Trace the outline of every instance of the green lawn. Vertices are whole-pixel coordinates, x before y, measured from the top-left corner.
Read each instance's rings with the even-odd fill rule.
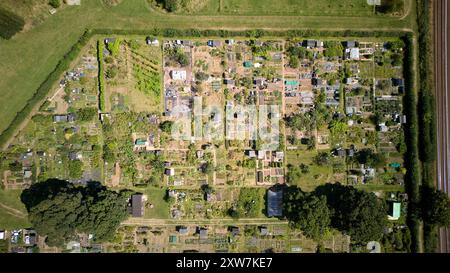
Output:
[[[0,229],[6,229],[8,230],[16,228],[25,228],[30,226],[27,216],[27,212],[25,207],[20,200],[21,190],[0,190]]]

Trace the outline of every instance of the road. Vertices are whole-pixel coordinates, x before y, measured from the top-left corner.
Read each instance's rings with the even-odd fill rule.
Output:
[[[437,188],[445,192],[450,196],[449,188],[450,182],[449,176],[450,170],[450,128],[449,109],[450,92],[449,88],[450,84],[450,73],[448,65],[450,60],[449,50],[450,40],[449,29],[448,31],[450,7],[447,0],[436,0],[433,2],[434,22],[434,45],[436,97],[438,137],[437,142]],[[450,228],[442,228],[439,232],[439,237],[438,252],[445,253],[450,253]]]

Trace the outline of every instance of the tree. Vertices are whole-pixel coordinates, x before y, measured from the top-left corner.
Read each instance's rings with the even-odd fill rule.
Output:
[[[422,216],[424,220],[430,224],[435,224],[441,226],[450,226],[450,200],[445,192],[444,192],[427,187],[422,189],[423,194],[422,201]]]
[[[311,193],[303,193],[298,187],[293,187],[288,190],[284,198],[284,208],[285,214],[288,219],[291,226],[300,229],[307,236],[314,239],[320,239],[328,229],[331,221],[330,218],[331,213],[327,205],[326,196],[316,196]]]
[[[101,242],[111,239],[120,223],[127,218],[127,201],[131,193],[127,191],[116,192],[110,190],[98,183],[92,182],[86,186],[78,187],[66,181],[52,179],[46,181],[34,184],[23,192],[21,198],[28,211],[29,219],[36,231],[43,236],[47,236],[46,243],[50,246],[62,246],[68,241],[74,239],[78,233],[88,233],[94,235],[94,241]]]
[[[368,241],[381,239],[386,219],[386,211],[385,204],[379,201],[375,194],[359,190],[350,186],[344,186],[337,183],[335,184],[327,184],[316,188],[315,193],[319,196],[324,195],[327,199],[327,203],[329,208],[332,213],[331,220],[332,227],[347,233],[355,243],[367,243]]]
[[[162,122],[159,126],[159,127],[163,132],[168,134],[172,132],[173,122],[174,121],[166,121]]]
[[[49,5],[53,7],[54,8],[59,8],[61,4],[60,0],[49,0]]]

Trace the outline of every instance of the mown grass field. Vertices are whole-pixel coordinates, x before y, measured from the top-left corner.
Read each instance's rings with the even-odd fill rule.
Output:
[[[153,188],[148,188],[143,191],[143,193],[148,196],[146,197],[148,198],[147,203],[152,204],[154,208],[145,208],[145,213],[144,217],[146,218],[157,219],[168,219],[169,217],[169,205],[165,200],[164,202],[164,198],[166,194],[166,190],[165,189]]]
[[[402,19],[375,16],[358,18],[338,16],[263,16],[205,15],[199,16],[163,14],[152,10],[146,0],[124,1],[115,7],[107,7],[99,0],[83,1],[81,6],[72,6],[61,9],[55,14],[50,16],[37,26],[32,28],[17,35],[10,40],[0,40],[0,88],[1,92],[0,103],[1,110],[0,115],[0,133],[8,126],[18,111],[22,109],[26,102],[33,94],[46,77],[55,67],[58,62],[87,28],[130,29],[176,28],[227,29],[304,29],[308,28],[317,29],[351,29],[355,30],[376,29],[405,30],[410,28],[414,16],[408,16]]]

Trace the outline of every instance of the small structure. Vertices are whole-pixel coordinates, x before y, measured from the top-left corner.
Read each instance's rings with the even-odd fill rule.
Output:
[[[4,230],[0,230],[0,240],[5,240],[6,238],[6,231]]]
[[[144,213],[144,196],[141,194],[133,194],[131,197],[131,213],[132,217],[143,217]]]
[[[388,219],[391,220],[397,220],[400,218],[401,214],[401,203],[399,202],[391,202],[389,205],[389,210]]]

